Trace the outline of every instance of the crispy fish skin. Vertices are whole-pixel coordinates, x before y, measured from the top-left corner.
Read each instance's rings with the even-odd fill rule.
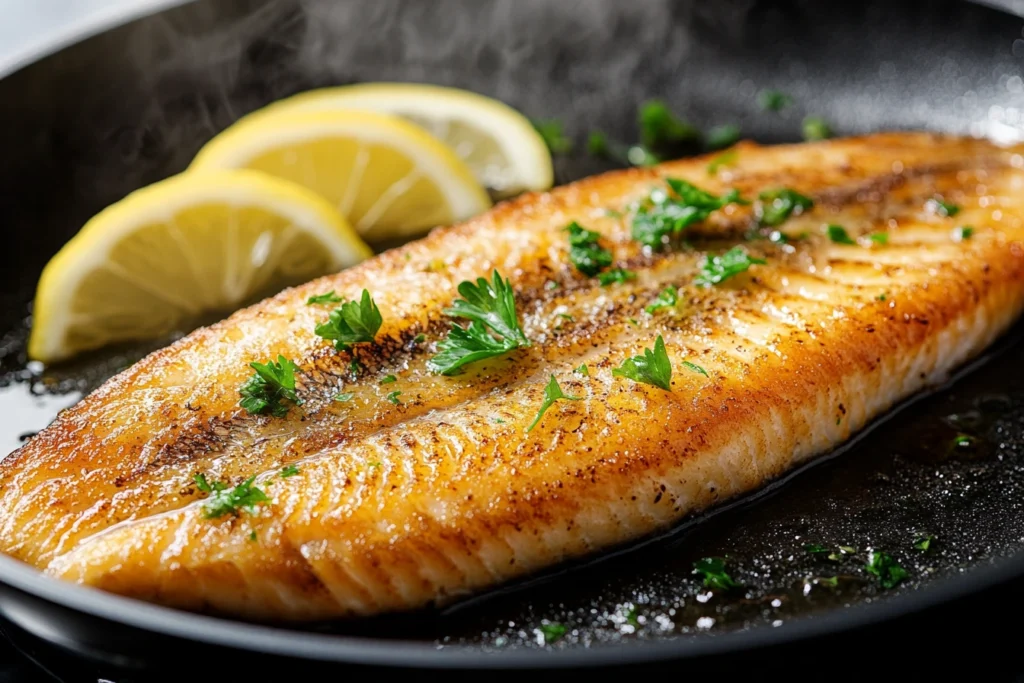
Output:
[[[812,144],[770,147],[741,144],[735,165],[709,176],[704,158],[604,174],[547,193],[527,195],[337,275],[296,287],[192,334],[139,362],[72,408],[0,465],[0,550],[66,580],[177,607],[257,618],[308,620],[371,614],[442,602],[667,528],[688,515],[764,485],[798,464],[837,446],[898,401],[942,379],[1004,332],[1024,308],[1024,163],[1019,149],[1003,149],[979,140],[921,134],[884,134]],[[729,206],[693,228],[692,247],[651,254],[629,239],[629,219],[614,215],[659,184],[661,176],[681,177],[716,194],[734,186],[750,199],[763,189],[787,186],[815,198],[816,206],[779,227],[792,238],[788,244],[742,239],[753,220],[750,207]],[[455,378],[430,374],[425,365],[450,324],[444,313],[461,281],[488,275],[494,267],[511,280],[530,347],[471,367]],[[332,289],[354,299],[366,286],[385,318],[377,343],[339,353],[312,332],[330,307],[305,305],[307,296]],[[281,354],[299,363],[301,405],[282,418],[250,416],[238,407],[237,387],[252,373],[246,365]],[[637,271],[637,280],[602,288],[569,264],[563,226],[573,220],[602,233],[620,265]],[[207,520],[193,475],[236,484],[253,475],[272,499],[255,513]],[[650,346],[663,334],[674,369],[671,392],[611,375],[622,360]],[[768,262],[711,289],[692,285],[701,257],[739,243]],[[550,374],[579,401],[558,401],[528,434]],[[647,314],[642,310],[668,285],[681,286],[677,309]],[[861,245],[832,244],[823,225],[842,224]],[[963,207],[955,217],[942,216],[928,200],[938,195]],[[872,245],[864,236],[888,231],[888,245]],[[969,240],[953,234],[958,225],[974,226]],[[703,366],[709,377],[685,369],[684,359]],[[281,478],[280,469],[293,463],[300,473]],[[331,400],[341,390],[355,395],[348,403]],[[585,361],[590,376],[572,372]],[[384,398],[401,390],[397,406]]]

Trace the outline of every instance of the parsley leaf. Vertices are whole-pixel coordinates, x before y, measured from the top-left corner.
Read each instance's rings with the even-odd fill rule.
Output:
[[[343,299],[336,294],[334,290],[332,290],[326,293],[310,296],[305,304],[310,305],[326,303],[332,303],[341,302]]]
[[[398,390],[390,392],[385,398],[390,402],[395,405],[399,405],[402,403],[398,397],[404,392]]]
[[[904,580],[909,577],[909,572],[903,568],[887,553],[876,551],[870,551],[868,558],[868,562],[865,566],[867,572],[879,578],[881,586],[886,589],[890,589],[894,587]]]
[[[732,149],[715,156],[710,162],[707,167],[707,171],[709,175],[714,175],[722,167],[726,167],[734,165],[738,157],[738,150]]]
[[[953,236],[955,241],[963,241],[971,238],[975,230],[972,226],[958,226],[953,232]]]
[[[420,344],[426,341],[426,334],[420,333],[413,338],[412,343],[416,344]]]
[[[588,138],[588,151],[592,156],[613,161],[622,165],[643,166],[651,166],[660,162],[658,156],[640,144],[631,146],[609,139],[603,131],[592,131]]]
[[[563,393],[554,375],[552,374],[549,382],[544,391],[544,399],[538,412],[535,418],[526,431],[530,432],[539,422],[548,409],[558,400],[563,399],[577,401],[583,398],[569,395]]]
[[[575,372],[581,375],[585,376],[589,376],[589,370],[586,364],[584,363],[579,366],[579,367],[575,369]]]
[[[805,117],[802,123],[803,140],[808,141],[820,141],[832,137],[832,132],[831,128],[825,119],[815,116]]]
[[[574,221],[565,228],[570,243],[569,259],[580,272],[588,276],[593,276],[603,269],[611,265],[613,258],[610,251],[599,246],[598,242],[600,234],[585,228]]]
[[[396,382],[397,378],[394,374],[389,374],[381,379],[379,382],[380,385],[384,385]]]
[[[760,201],[757,207],[757,212],[760,223],[766,226],[778,226],[792,215],[798,215],[813,207],[813,200],[789,188],[780,188],[772,190],[764,191],[759,194]]]
[[[648,149],[656,149],[660,150],[673,147],[685,143],[695,143],[700,141],[700,131],[676,116],[662,100],[652,100],[642,104],[638,111],[638,123],[640,130],[641,144]]]
[[[914,540],[913,544],[914,548],[923,552],[928,552],[935,538],[932,534],[923,534]]]
[[[656,250],[666,244],[670,238],[679,234],[692,224],[705,220],[712,212],[730,204],[742,204],[747,203],[739,197],[738,191],[734,189],[719,197],[709,193],[684,180],[672,178],[666,178],[669,191],[658,187],[650,193],[649,197],[636,208],[633,215],[631,229],[633,239]]]
[[[720,283],[747,270],[753,265],[757,264],[762,265],[767,262],[763,259],[753,258],[741,247],[735,246],[722,255],[710,257],[705,256],[700,266],[701,271],[693,282],[699,286],[709,287]]]
[[[958,214],[961,208],[958,205],[944,201],[941,196],[936,196],[928,201],[927,206],[933,212],[941,216],[948,217],[952,217]]]
[[[347,350],[349,344],[361,342],[372,342],[382,323],[382,317],[368,291],[363,289],[360,302],[352,301],[346,302],[331,312],[327,321],[316,326],[315,333],[324,339],[333,340],[338,350]]]
[[[736,582],[726,573],[724,560],[720,558],[703,558],[693,563],[693,573],[702,575],[703,579],[703,584],[705,587],[725,591],[732,590],[741,586]]]
[[[264,364],[253,362],[249,365],[257,372],[239,388],[240,406],[251,414],[270,414],[276,417],[283,417],[289,412],[289,407],[280,401],[289,401],[296,405],[300,405],[304,402],[297,396],[295,373],[299,368],[283,355],[279,355],[277,362],[271,361]]]
[[[769,89],[761,92],[759,98],[760,104],[763,110],[770,111],[779,111],[791,105],[793,100],[789,95],[779,90]]]
[[[537,630],[543,638],[546,644],[551,644],[556,642],[562,638],[567,632],[568,628],[558,622],[547,622],[541,624]]]
[[[597,274],[598,283],[602,286],[607,286],[614,283],[623,283],[637,278],[635,272],[619,268],[616,268]]]
[[[670,308],[676,306],[678,301],[677,288],[670,286],[662,291],[644,310],[649,314],[653,313],[664,308]]]
[[[883,231],[869,233],[867,237],[875,244],[882,246],[887,245],[889,241],[889,233]]]
[[[551,119],[547,120],[538,120],[532,121],[533,126],[544,141],[549,150],[553,154],[565,154],[571,151],[573,146],[573,141],[564,134],[562,122],[556,119]]]
[[[741,129],[736,124],[728,124],[712,128],[707,135],[706,144],[709,149],[718,149],[731,146],[737,142],[741,135]]]
[[[642,355],[632,357],[624,360],[619,368],[615,368],[612,372],[613,376],[623,377],[639,383],[646,383],[671,392],[671,366],[663,338],[660,334],[656,340],[653,351],[645,348]]]
[[[260,489],[252,485],[256,478],[255,474],[236,487],[229,489],[223,483],[217,482],[209,483],[203,474],[197,474],[194,478],[197,487],[209,496],[203,502],[204,517],[208,519],[215,519],[230,514],[238,516],[239,508],[255,515],[256,504],[269,502],[269,497]]]
[[[280,473],[280,477],[286,478],[298,475],[300,471],[298,467],[294,465],[288,465],[283,468]]]
[[[354,393],[337,393],[333,398],[334,401],[341,402],[346,402],[351,401],[354,397]]]
[[[845,228],[842,226],[834,224],[829,224],[826,229],[829,238],[833,243],[847,245],[854,245],[857,243],[850,236]]]
[[[710,377],[709,376],[708,372],[702,367],[689,361],[682,361],[682,365],[688,369],[696,373],[702,374],[706,377]]]
[[[432,371],[446,375],[456,374],[463,366],[485,359],[501,355],[518,348],[528,347],[530,343],[520,325],[517,317],[513,292],[510,284],[495,269],[492,283],[480,277],[476,284],[466,280],[457,287],[463,298],[454,300],[452,307],[444,310],[449,316],[471,320],[469,326],[464,328],[453,323],[447,338],[438,343],[439,353],[427,362]]]

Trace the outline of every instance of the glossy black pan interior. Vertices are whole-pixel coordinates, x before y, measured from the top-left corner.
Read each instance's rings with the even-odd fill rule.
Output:
[[[910,128],[987,135],[1002,142],[1019,140],[1024,122],[1021,19],[965,2],[720,2],[567,0],[281,0],[252,3],[224,0],[188,4],[90,38],[0,80],[0,146],[7,156],[0,168],[0,207],[9,252],[0,276],[0,445],[5,453],[62,407],[146,350],[126,348],[45,372],[25,362],[23,346],[32,291],[41,266],[90,214],[139,186],[182,169],[202,143],[239,116],[269,101],[311,87],[368,80],[420,81],[464,87],[503,99],[532,117],[564,120],[580,151],[556,160],[559,182],[610,168],[582,152],[585,132],[597,128],[632,141],[637,103],[659,96],[700,127],[736,122],[748,137],[767,142],[798,140],[804,115],[823,115],[840,135]],[[198,656],[252,663],[252,652],[327,662],[466,668],[606,665],[734,652],[873,624],[1024,576],[1024,414],[1024,350],[1018,329],[951,387],[908,407],[829,460],[782,481],[762,496],[601,562],[572,567],[452,609],[344,624],[292,626],[243,624],[158,608],[53,582],[0,556],[0,613],[22,631],[91,657],[129,667]],[[891,592],[878,587],[857,558],[825,565],[803,551],[806,542],[887,549],[909,570],[912,578]],[[689,572],[694,558],[725,554],[747,591],[708,600]],[[787,92],[795,104],[778,113],[762,111],[758,94],[769,87]],[[537,629],[551,620],[568,626],[567,636],[549,645]],[[926,554],[911,545],[921,533],[938,537]],[[826,591],[814,578],[840,576],[839,589]],[[950,448],[961,433],[972,437],[970,448]]]

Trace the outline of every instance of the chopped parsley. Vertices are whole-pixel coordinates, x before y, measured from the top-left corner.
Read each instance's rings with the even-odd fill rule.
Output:
[[[505,422],[506,421],[500,418],[493,418],[493,422],[497,424],[504,424]]]
[[[389,374],[380,380],[379,384],[384,385],[396,382],[397,378],[394,374]]]
[[[422,333],[415,335],[412,341],[415,344],[420,344],[426,341],[426,335]]]
[[[819,141],[827,139],[832,136],[832,131],[830,126],[826,120],[820,117],[815,116],[805,117],[802,123],[803,140],[808,141]]]
[[[846,229],[842,226],[834,224],[828,224],[826,230],[829,238],[833,243],[847,245],[855,245],[856,241],[852,239]]]
[[[882,231],[874,232],[867,235],[868,239],[873,243],[882,246],[889,244],[889,233]]]
[[[215,519],[231,514],[237,516],[240,509],[255,515],[256,507],[259,503],[269,502],[269,497],[260,489],[253,485],[256,475],[249,478],[237,486],[229,489],[225,484],[218,482],[209,483],[203,474],[195,474],[194,480],[199,490],[209,495],[203,502],[204,518]]]
[[[661,248],[673,237],[678,235],[690,225],[704,220],[714,211],[720,209],[729,204],[742,204],[747,203],[739,197],[738,191],[734,189],[721,196],[713,195],[684,180],[673,178],[665,178],[669,189],[657,188],[634,211],[631,228],[633,239],[655,249]]]
[[[966,226],[959,226],[953,230],[953,235],[955,241],[962,241],[970,239],[975,231],[974,227],[964,225]]]
[[[613,376],[622,377],[629,379],[635,382],[649,384],[671,392],[671,366],[663,338],[660,334],[656,340],[653,351],[645,348],[643,354],[624,360],[619,368],[615,368],[612,372]]]
[[[346,402],[351,401],[354,397],[354,393],[337,393],[333,398],[334,401],[341,402]]]
[[[591,277],[611,265],[613,258],[610,251],[600,246],[598,242],[600,234],[585,228],[574,221],[564,228],[567,233],[570,247],[569,254],[569,259],[580,272]]]
[[[287,478],[298,475],[300,471],[298,467],[294,465],[288,465],[283,468],[280,473],[280,478]]]
[[[838,585],[838,576],[833,576],[831,577],[819,577],[815,579],[815,583],[819,585],[831,588],[836,588]]]
[[[738,158],[738,150],[732,149],[715,156],[707,166],[707,171],[708,175],[713,175],[717,173],[720,168],[734,166]]]
[[[240,406],[251,414],[269,414],[275,417],[284,417],[290,408],[281,401],[288,401],[299,406],[304,402],[297,396],[295,372],[299,369],[294,363],[282,355],[278,355],[278,362],[270,361],[266,363],[251,362],[249,366],[255,370],[255,374],[240,387],[239,392],[241,397]]]
[[[399,397],[403,392],[399,390],[394,391],[386,395],[386,400],[395,405],[401,404]]]
[[[764,111],[779,111],[791,105],[793,101],[789,95],[781,91],[773,89],[769,89],[761,92],[759,96],[760,105]]]
[[[316,325],[315,333],[322,338],[334,341],[337,350],[347,350],[350,344],[362,342],[372,342],[383,321],[380,312],[368,291],[363,289],[360,301],[348,301],[332,311],[327,321]]]
[[[623,283],[634,279],[637,277],[635,272],[619,268],[613,269],[597,274],[598,283],[602,286],[607,286],[616,283]]]
[[[703,585],[708,588],[726,591],[738,588],[740,585],[731,578],[725,570],[725,561],[720,558],[703,558],[693,563],[693,574],[698,574],[702,576],[703,580]]]
[[[575,373],[585,376],[589,376],[589,370],[586,364],[584,363],[575,369]]]
[[[544,399],[538,412],[535,418],[526,431],[531,431],[539,422],[548,409],[558,400],[563,399],[577,401],[583,398],[564,394],[557,382],[556,377],[552,374],[549,382],[544,391]]]
[[[349,370],[352,374],[357,376],[363,372],[364,367],[358,360],[353,358],[349,365]]]
[[[915,539],[913,543],[914,548],[923,552],[927,552],[930,550],[931,546],[935,539],[934,535],[928,534],[923,534]]]
[[[255,530],[251,530],[248,538],[250,542],[256,542],[258,539],[257,534]]]
[[[531,345],[521,327],[516,314],[514,295],[510,284],[495,269],[492,283],[480,277],[476,284],[469,281],[462,282],[457,288],[462,298],[454,301],[452,306],[444,311],[450,316],[469,320],[470,324],[464,328],[454,323],[447,338],[438,343],[439,353],[428,361],[428,366],[432,371],[446,375],[456,374],[466,365],[482,360],[502,355],[516,349]]]
[[[547,120],[538,120],[532,121],[534,127],[545,143],[549,150],[553,154],[565,154],[571,152],[573,145],[573,140],[564,134],[562,122],[556,119],[551,119]]]
[[[568,630],[564,625],[556,622],[545,622],[540,625],[537,630],[541,635],[546,644],[552,644],[564,637]]]
[[[700,265],[701,271],[693,282],[699,286],[709,287],[720,283],[734,276],[745,272],[753,265],[762,265],[766,263],[765,259],[752,258],[742,247],[736,246],[721,255],[711,257],[705,256]]]
[[[759,221],[762,225],[774,227],[780,225],[792,215],[799,215],[814,206],[813,200],[789,188],[779,188],[771,190],[764,191],[759,194],[759,202],[756,208]]]
[[[682,365],[688,369],[696,373],[702,374],[706,377],[710,377],[708,373],[702,366],[696,364],[689,361],[682,361]]]
[[[815,555],[826,555],[831,552],[830,548],[819,544],[813,543],[808,543],[804,545],[804,549],[810,554]]]
[[[590,154],[596,157],[613,161],[622,165],[643,166],[652,166],[660,162],[660,158],[642,145],[626,145],[622,143],[610,140],[603,131],[594,131],[589,134],[587,147]]]
[[[561,318],[570,322],[572,322],[576,319],[570,314],[564,313],[558,313],[557,315]]]
[[[334,290],[332,290],[326,293],[310,296],[307,300],[307,305],[321,304],[326,303],[336,303],[344,300],[336,294]]]
[[[651,150],[661,150],[670,149],[686,143],[697,143],[700,139],[700,131],[674,114],[662,100],[652,100],[642,104],[638,111],[638,123],[640,131],[641,146]]]
[[[736,124],[725,124],[725,125],[714,127],[707,133],[706,144],[709,149],[718,149],[731,146],[739,140],[741,135],[741,129]]]
[[[840,562],[847,555],[851,555],[856,552],[856,549],[850,546],[837,546],[838,552],[829,547],[814,543],[809,543],[804,545],[804,549],[809,553],[816,556],[823,556],[828,560],[834,562]]]
[[[887,553],[876,551],[871,551],[868,557],[868,561],[865,567],[866,571],[878,578],[881,586],[886,589],[890,589],[894,587],[904,580],[909,577],[909,572],[903,568]]]
[[[888,297],[887,293],[883,292],[875,297],[877,299],[876,300],[884,302],[887,298]]]
[[[678,302],[678,293],[675,287],[669,286],[659,293],[657,297],[644,309],[648,314],[652,314],[657,311],[666,308],[670,308],[676,306]]]
[[[964,434],[958,434],[953,440],[953,448],[961,450],[967,450],[973,448],[977,442],[974,437]]]
[[[927,206],[932,212],[945,217],[952,217],[958,214],[960,210],[959,205],[944,201],[941,196],[935,196],[927,202]]]

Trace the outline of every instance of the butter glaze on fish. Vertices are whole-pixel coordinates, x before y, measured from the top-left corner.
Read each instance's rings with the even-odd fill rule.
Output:
[[[285,292],[182,339],[113,378],[0,464],[0,550],[63,579],[171,606],[257,618],[320,619],[402,610],[442,602],[670,527],[688,515],[763,485],[800,463],[832,449],[898,401],[942,379],[1008,328],[1024,306],[1024,178],[1021,150],[1001,149],[983,141],[921,134],[887,134],[793,146],[740,145],[736,164],[709,176],[706,157],[600,175],[544,194],[529,194],[356,267]],[[741,242],[753,219],[750,207],[730,206],[690,230],[691,247],[651,255],[630,239],[628,219],[607,215],[648,194],[661,175],[684,178],[716,194],[734,186],[751,200],[761,190],[788,186],[815,199],[815,208],[780,226],[790,236],[811,235],[784,246],[765,240],[744,242],[751,253],[768,262],[711,289],[691,285],[701,257]],[[430,374],[425,365],[451,322],[443,313],[460,281],[488,275],[495,268],[511,280],[530,347],[474,366],[456,378]],[[377,343],[339,353],[312,332],[331,307],[305,305],[308,296],[330,290],[354,299],[366,286],[385,318]],[[252,374],[247,364],[281,354],[299,363],[302,405],[283,418],[250,416],[238,407],[238,386]],[[602,288],[568,263],[564,227],[571,219],[605,235],[619,265],[637,271],[636,281]],[[273,499],[255,514],[206,520],[193,475],[236,485],[252,474]],[[651,346],[663,334],[674,369],[671,392],[611,376],[623,359]],[[889,246],[837,246],[824,237],[826,223],[842,224],[853,237],[888,230]],[[557,402],[528,434],[552,372],[566,392],[585,400]],[[668,285],[681,285],[679,310],[646,315],[643,309]],[[954,218],[939,216],[926,205],[936,193],[963,208]],[[973,237],[958,242],[952,233],[958,224],[974,226]],[[353,354],[366,369],[358,378],[349,370]],[[710,377],[683,368],[684,359],[700,364]],[[282,479],[278,472],[293,463],[300,474]],[[341,391],[356,394],[350,403],[331,400]],[[586,362],[590,377],[572,372]],[[384,398],[401,390],[398,406]]]

